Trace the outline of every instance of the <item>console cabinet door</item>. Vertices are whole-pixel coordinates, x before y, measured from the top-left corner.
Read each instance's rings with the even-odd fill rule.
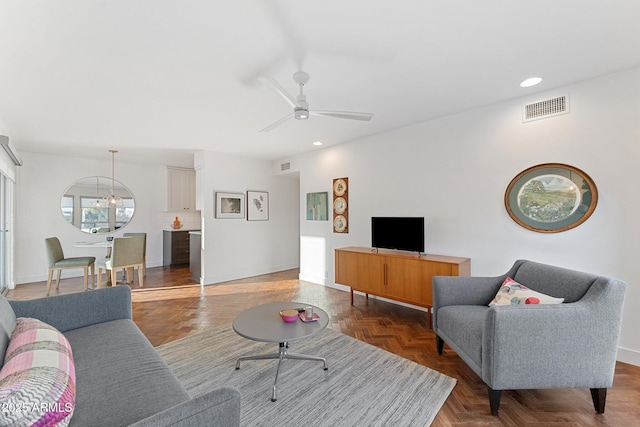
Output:
[[[370,254],[345,251],[336,251],[336,282],[360,291],[374,293],[384,292],[385,287],[384,278],[384,273],[385,269],[384,262],[384,257]]]
[[[418,303],[424,305],[430,304],[431,298],[431,284],[426,281],[423,274],[423,262],[417,259],[386,257],[387,271],[387,275],[386,279],[387,283],[387,294],[404,301]]]

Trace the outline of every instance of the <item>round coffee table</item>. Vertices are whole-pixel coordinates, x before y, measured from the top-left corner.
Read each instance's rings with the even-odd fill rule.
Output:
[[[290,342],[301,340],[316,335],[327,327],[329,320],[328,314],[318,307],[298,302],[274,302],[250,308],[239,314],[234,320],[232,325],[235,332],[242,337],[255,341],[279,343],[279,353],[243,356],[237,359],[236,369],[240,369],[240,362],[247,360],[278,359],[278,363],[272,393],[271,401],[277,401],[276,388],[279,371],[282,361],[286,359],[309,360],[323,362],[324,370],[329,369],[325,358],[302,354],[288,353],[287,349]],[[280,310],[304,308],[309,306],[313,307],[313,312],[319,316],[318,320],[310,322],[304,322],[300,319],[290,323],[284,322],[279,314]]]

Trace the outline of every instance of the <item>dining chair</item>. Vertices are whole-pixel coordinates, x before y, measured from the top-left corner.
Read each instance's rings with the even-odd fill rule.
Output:
[[[57,272],[56,279],[56,289],[58,291],[62,270],[67,269],[77,269],[82,268],[84,271],[84,285],[85,291],[88,290],[88,270],[91,269],[93,285],[95,286],[95,257],[79,257],[65,258],[63,250],[59,240],[56,236],[45,239],[45,244],[48,261],[48,275],[46,293],[48,297],[50,293],[51,284],[54,272]]]
[[[143,270],[143,257],[145,237],[141,236],[129,237],[114,238],[113,243],[111,258],[105,260],[98,267],[98,279],[102,282],[102,268],[109,272],[112,286],[116,286],[116,282],[117,270],[122,269],[127,270],[127,276],[133,278],[133,269],[138,267],[138,278],[140,287],[144,287]]]
[[[145,232],[137,233],[132,232],[128,233],[123,233],[123,237],[144,237],[143,256],[143,275],[146,276],[146,241],[147,233]]]

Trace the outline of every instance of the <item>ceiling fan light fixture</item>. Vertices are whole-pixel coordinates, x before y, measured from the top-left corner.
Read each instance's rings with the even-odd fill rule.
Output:
[[[292,107],[294,111],[283,118],[260,130],[260,132],[266,132],[273,129],[289,119],[294,118],[298,120],[308,120],[310,115],[320,116],[363,121],[369,121],[373,117],[373,113],[368,113],[345,111],[322,111],[310,110],[303,91],[303,87],[309,80],[309,75],[304,72],[300,71],[294,74],[294,81],[299,85],[299,94],[295,97],[290,94],[287,90],[274,79],[269,77],[260,77],[259,80],[264,84],[271,88],[275,93],[279,95]]]
[[[296,108],[294,111],[294,117],[299,120],[305,120],[309,118],[309,111],[305,109],[301,108]]]

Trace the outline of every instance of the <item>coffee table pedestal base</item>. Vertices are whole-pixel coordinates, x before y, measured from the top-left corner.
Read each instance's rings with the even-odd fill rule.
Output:
[[[326,358],[302,354],[290,353],[287,352],[288,344],[287,342],[281,342],[279,345],[279,352],[276,354],[267,354],[248,356],[243,356],[238,358],[236,364],[236,370],[240,369],[240,361],[250,360],[279,359],[278,363],[272,393],[271,401],[274,402],[277,400],[276,388],[280,367],[283,360],[288,359],[302,360],[319,361],[323,362],[324,370],[328,370]]]

